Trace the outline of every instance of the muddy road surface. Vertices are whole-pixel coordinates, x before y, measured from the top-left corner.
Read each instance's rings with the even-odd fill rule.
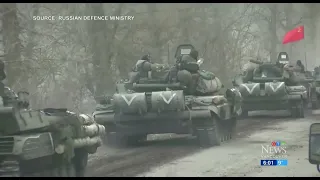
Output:
[[[309,128],[312,123],[320,122],[320,116],[307,116],[306,118],[300,119],[289,119],[275,123],[270,123],[258,131],[251,132],[248,136],[238,138],[237,140],[226,143],[222,146],[210,148],[188,156],[170,162],[157,167],[153,167],[150,171],[140,174],[137,176],[148,177],[203,177],[258,177],[319,177],[320,173],[316,170],[316,166],[309,163],[308,158],[308,138]],[[269,145],[270,147],[272,141],[280,141],[285,142],[286,153],[281,155],[271,153],[272,157],[268,154],[262,153],[262,146]],[[264,167],[260,165],[261,159],[287,159],[289,165],[285,166],[278,166]]]
[[[195,138],[188,136],[165,134],[167,135],[148,135],[148,141],[142,143],[139,147],[135,147],[124,149],[115,149],[104,146],[99,148],[98,153],[91,155],[88,164],[88,168],[86,176],[91,177],[124,177],[141,176],[141,174],[153,171],[156,168],[169,163],[174,163],[176,160],[187,157],[191,157],[204,151],[209,150],[198,146]],[[248,137],[255,133],[275,127],[281,122],[292,121],[286,112],[280,112],[274,113],[266,112],[253,113],[253,116],[247,119],[239,120],[237,126],[237,134],[236,138],[223,144],[219,147],[213,147],[208,149],[222,148],[226,145],[229,146],[240,140]],[[164,174],[160,175],[160,174],[155,173],[160,176],[167,176]],[[213,155],[212,158],[216,158]],[[237,147],[235,143],[235,147]]]

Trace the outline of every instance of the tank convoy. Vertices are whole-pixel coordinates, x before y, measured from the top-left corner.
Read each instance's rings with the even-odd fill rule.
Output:
[[[121,82],[117,84],[116,93],[111,97],[104,97],[99,100],[99,107],[94,113],[94,118],[97,123],[105,125],[106,129],[107,142],[111,145],[124,146],[136,144],[141,140],[145,140],[148,134],[161,134],[165,133],[188,134],[196,136],[198,141],[201,146],[209,146],[220,145],[221,142],[232,138],[236,127],[236,118],[240,113],[241,96],[238,90],[234,89],[228,89],[224,95],[221,92],[223,86],[218,78],[211,72],[200,70],[200,66],[203,62],[203,59],[195,60],[190,63],[190,55],[194,48],[191,44],[184,44],[177,47],[176,54],[175,53],[176,63],[173,67],[163,64],[150,63],[149,67],[146,72],[130,72],[128,81]],[[111,141],[116,144],[110,144]],[[140,75],[143,73],[145,76]]]
[[[29,108],[28,92],[19,92],[18,95],[7,87],[0,83],[0,152],[0,177],[27,177],[31,176],[48,177],[83,177],[85,173],[88,158],[88,154],[95,153],[102,141],[100,135],[105,133],[105,127],[94,122],[93,116],[82,114],[77,114],[67,111],[67,109],[50,109],[34,110]]]
[[[251,64],[244,72],[241,76],[236,77],[232,84],[239,90],[242,96],[242,116],[247,117],[249,111],[264,110],[289,110],[292,116],[297,118],[304,117],[304,104],[307,100],[307,89],[300,83],[304,77],[299,76],[299,74],[294,73],[292,66],[289,66],[289,58],[287,52],[281,52],[279,54],[277,63],[265,62],[254,60],[250,60]]]

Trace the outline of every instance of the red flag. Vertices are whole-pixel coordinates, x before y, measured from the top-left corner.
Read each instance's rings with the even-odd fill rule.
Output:
[[[283,39],[283,44],[285,44],[298,41],[304,39],[304,26],[301,26],[297,27],[291,30],[286,33]]]

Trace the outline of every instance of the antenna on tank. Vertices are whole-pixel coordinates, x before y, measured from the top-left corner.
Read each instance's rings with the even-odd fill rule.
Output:
[[[169,65],[170,63],[170,44],[168,42],[167,50],[167,55],[168,53],[167,57],[167,61]]]

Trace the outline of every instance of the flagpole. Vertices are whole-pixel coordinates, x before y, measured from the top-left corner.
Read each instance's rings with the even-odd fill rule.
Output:
[[[304,40],[303,38],[304,46],[304,52],[305,50],[304,54],[305,58],[304,56],[305,60],[305,71],[309,70],[308,69],[307,64],[307,41],[305,37],[304,38],[305,31],[304,29],[303,34]]]
[[[307,68],[307,52],[306,52],[306,43],[304,42],[304,51],[305,51],[304,54],[306,56],[304,58],[305,58],[305,71],[307,71],[309,69]],[[305,40],[304,40],[305,41]]]

